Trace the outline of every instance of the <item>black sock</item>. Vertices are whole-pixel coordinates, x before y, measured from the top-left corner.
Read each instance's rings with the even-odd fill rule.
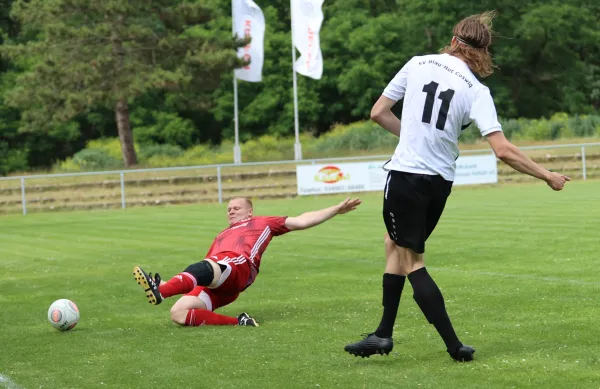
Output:
[[[387,338],[392,338],[393,328],[396,318],[400,300],[406,277],[406,276],[387,273],[383,274],[383,301],[382,303],[384,308],[382,318],[380,324],[375,333],[378,337]]]
[[[440,290],[425,268],[422,268],[409,274],[408,278],[413,288],[415,300],[429,322],[434,325],[446,345],[447,350],[450,354],[454,354],[462,345],[457,336],[454,330],[446,310],[444,300]]]

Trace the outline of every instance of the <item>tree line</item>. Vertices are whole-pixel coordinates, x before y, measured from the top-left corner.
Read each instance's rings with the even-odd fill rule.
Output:
[[[218,143],[233,136],[233,69],[243,64],[235,50],[249,42],[231,36],[231,0],[140,0],[91,2],[87,0],[0,0],[0,173],[46,167],[79,151],[91,139],[120,136],[125,166],[136,165],[137,159],[132,139],[141,144],[175,144],[185,149],[200,143]],[[527,2],[512,0],[492,0],[453,2],[438,0],[325,0],[323,10],[325,16],[320,35],[324,64],[323,77],[318,81],[298,75],[299,118],[301,131],[321,135],[337,124],[368,119],[370,108],[389,81],[407,60],[416,55],[437,52],[450,41],[454,24],[466,16],[495,8],[498,14],[493,26],[496,32],[491,51],[498,69],[485,82],[490,88],[503,119],[548,117],[555,113],[581,114],[596,113],[600,107],[600,2],[589,0]],[[243,141],[264,134],[292,136],[294,125],[292,86],[290,0],[255,0],[264,12],[266,23],[263,81],[259,83],[239,82],[240,137]]]

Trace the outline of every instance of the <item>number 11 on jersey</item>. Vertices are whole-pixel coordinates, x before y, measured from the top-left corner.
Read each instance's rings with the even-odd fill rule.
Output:
[[[431,123],[435,94],[439,85],[439,84],[433,81],[424,86],[422,91],[427,94],[421,122],[427,123]],[[447,90],[442,92],[441,91],[438,97],[442,102],[436,123],[436,128],[443,131],[444,129],[451,101],[455,92],[452,88]]]

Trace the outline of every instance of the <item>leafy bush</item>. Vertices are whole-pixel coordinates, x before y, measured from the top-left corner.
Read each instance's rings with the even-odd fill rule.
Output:
[[[92,140],[87,143],[87,147],[77,153],[72,157],[54,164],[54,170],[62,172],[72,172],[89,170],[108,169],[115,169],[123,167],[121,146],[119,138],[103,138]],[[139,145],[135,144],[136,150],[139,150]],[[104,168],[100,166],[106,166]]]
[[[314,153],[322,153],[328,155],[336,155],[348,151],[367,151],[376,149],[389,148],[393,149],[398,142],[398,138],[380,127],[375,123],[371,121],[359,122],[348,125],[339,125],[335,127],[329,132],[314,141],[310,148]]]
[[[384,130],[371,120],[344,125],[337,125],[332,130],[318,138],[306,133],[300,136],[304,158],[322,158],[355,155],[359,152],[369,152],[387,150],[391,153],[397,144],[398,138]],[[551,140],[562,138],[600,136],[600,116],[569,116],[563,113],[558,113],[547,119],[518,119],[500,120],[505,134],[511,140]],[[217,146],[202,144],[196,145],[185,150],[178,145],[141,143],[136,145],[141,167],[184,166],[233,163],[233,141],[226,140]],[[118,138],[94,140],[88,143],[88,148],[81,151],[72,158],[60,163],[56,168],[65,171],[71,171],[122,167],[121,147]],[[247,141],[241,145],[242,153],[242,161],[272,161],[293,159],[295,138],[265,135]],[[460,143],[470,143],[482,139],[477,125],[470,125],[460,136]],[[22,156],[13,160],[18,169],[23,169]]]
[[[265,135],[258,138],[252,139],[241,145],[242,155],[242,161],[258,161],[262,160],[267,161],[291,159],[294,155],[294,148],[295,138],[281,138],[270,135]]]
[[[0,142],[0,156],[2,156],[0,159],[0,175],[7,175],[8,173],[20,171],[25,171],[29,168],[28,163],[28,154],[27,150],[11,149],[10,148],[7,142]]]
[[[600,135],[600,116],[582,115],[584,116],[577,115],[569,118],[569,127],[573,129],[574,136],[581,137],[587,137],[596,135]]]
[[[89,170],[112,169],[117,168],[122,166],[122,162],[119,160],[114,158],[102,149],[83,149],[74,155],[72,159],[73,164],[81,170]]]
[[[569,116],[565,113],[556,113],[549,119],[544,118],[536,119],[525,119],[521,118],[517,119],[500,120],[504,132],[507,138],[518,141],[529,140],[534,140],[538,141],[545,140],[566,139],[580,137],[587,137],[600,135],[600,116],[586,115]],[[470,126],[460,137],[461,142],[468,143],[475,141],[481,138],[479,131],[476,126]],[[475,127],[475,131],[470,128]]]
[[[179,157],[184,154],[184,150],[180,146],[169,144],[151,144],[142,146],[139,152],[139,160],[142,161],[147,160],[153,157],[157,156],[173,158]]]
[[[93,149],[102,150],[111,157],[115,159],[122,160],[122,153],[121,144],[119,138],[104,138],[88,141],[86,149]],[[140,146],[135,142],[134,146],[136,150],[139,150]]]
[[[152,116],[156,122],[152,125],[137,127],[134,130],[134,135],[137,141],[142,144],[164,144],[177,145],[183,148],[187,148],[192,146],[193,136],[196,130],[192,121],[188,119],[183,119],[174,113],[164,112],[153,112]]]
[[[214,149],[213,149],[207,145],[203,144],[193,146],[185,151],[185,157],[190,159],[197,158],[202,158],[212,153],[214,153]]]

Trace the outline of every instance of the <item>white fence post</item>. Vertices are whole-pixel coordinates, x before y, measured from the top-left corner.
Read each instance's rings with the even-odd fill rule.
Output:
[[[23,177],[21,177],[21,187],[22,201],[22,205],[23,215],[26,215],[27,213],[26,201],[25,182],[25,178]]]
[[[223,200],[221,175],[221,166],[217,166],[217,176],[218,194],[218,200],[220,204],[221,204]]]
[[[125,187],[124,178],[124,172],[120,172],[120,181],[121,193],[121,197],[122,209],[125,209],[126,207]]]
[[[582,170],[583,180],[584,180],[588,179],[585,177],[587,176],[586,171],[586,161],[585,146],[582,146],[581,159],[582,157]]]

